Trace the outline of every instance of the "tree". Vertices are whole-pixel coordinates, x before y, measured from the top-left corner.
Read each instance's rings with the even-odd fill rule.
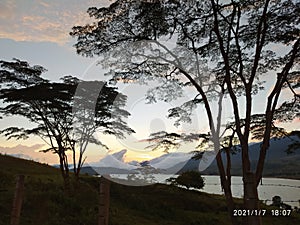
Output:
[[[104,134],[110,134],[122,137],[124,133],[130,133],[134,131],[129,128],[123,120],[131,114],[122,109],[126,101],[126,96],[121,94],[113,87],[109,87],[106,83],[101,81],[87,82],[80,82],[77,78],[69,76],[63,78],[63,82],[52,82],[41,77],[42,72],[46,70],[40,66],[31,66],[26,62],[15,59],[13,62],[0,61],[3,70],[0,71],[2,88],[0,92],[0,98],[3,102],[4,106],[0,108],[1,114],[5,116],[22,116],[33,124],[34,128],[14,127],[9,127],[0,131],[9,139],[14,138],[21,139],[25,139],[32,135],[36,135],[43,139],[50,147],[42,152],[51,152],[58,155],[61,173],[64,180],[66,189],[69,190],[69,161],[73,160],[74,172],[77,179],[84,161],[83,156],[86,150],[88,143],[93,143],[103,145],[100,141],[93,137],[96,130]],[[102,88],[100,93],[94,90],[90,90],[90,86]],[[71,151],[72,159],[68,157],[67,151]],[[80,155],[76,158],[77,146]],[[91,103],[93,107],[89,107]]]
[[[232,214],[234,206],[231,190],[230,159],[227,154],[227,169],[223,166],[222,156],[219,151],[222,147],[220,142],[223,137],[221,115],[225,97],[229,98],[232,110],[233,120],[224,132],[238,139],[242,154],[244,190],[244,209],[259,209],[257,187],[262,177],[265,158],[269,145],[270,137],[282,129],[276,129],[276,121],[290,121],[294,118],[299,116],[299,95],[296,90],[299,86],[300,74],[298,70],[300,46],[299,14],[300,4],[291,0],[261,1],[246,0],[240,1],[231,1],[199,0],[189,1],[167,0],[143,1],[117,0],[106,8],[89,8],[88,13],[96,22],[83,26],[74,26],[71,35],[77,38],[76,49],[79,54],[90,57],[104,55],[105,66],[111,66],[112,81],[131,81],[147,83],[148,80],[160,79],[159,86],[152,89],[148,92],[148,98],[151,102],[158,100],[170,101],[175,98],[179,97],[183,88],[193,88],[195,92],[195,98],[176,108],[171,109],[169,116],[178,119],[177,123],[188,121],[192,110],[198,108],[200,103],[204,106],[210,130],[210,137],[209,142],[213,143],[222,186],[224,190],[227,202],[229,214],[233,224],[237,223]],[[253,97],[263,89],[263,83],[261,79],[267,74],[274,84],[268,95],[260,99],[267,105],[257,113],[253,109],[254,104]],[[252,170],[249,156],[249,143],[252,134],[262,141],[257,167]],[[261,224],[261,217],[245,217],[243,224]],[[284,88],[290,91],[292,97],[281,104],[280,97]],[[164,39],[176,44],[176,48],[170,49]],[[218,106],[215,115],[212,109],[213,104]],[[240,104],[238,100],[243,100],[245,104]]]
[[[175,178],[170,178],[165,181],[172,183],[170,184],[175,185],[179,185],[184,186],[188,189],[191,188],[202,189],[204,186],[205,185],[204,180],[201,175],[198,171],[187,171],[185,172],[184,172],[177,177]]]
[[[71,145],[73,153],[73,164],[75,176],[78,178],[81,168],[85,160],[83,157],[89,143],[93,143],[108,148],[107,146],[93,136],[96,131],[102,134],[113,135],[118,138],[124,138],[124,134],[130,134],[135,131],[128,127],[124,119],[131,115],[130,113],[123,109],[126,103],[127,97],[117,91],[117,88],[109,86],[106,82],[98,81],[81,81],[73,82],[74,78],[72,77],[64,77],[64,82],[76,87],[76,92],[73,92],[72,107],[72,119],[73,117],[72,125],[73,129],[72,136],[67,136],[71,143],[75,141],[76,145]],[[76,146],[79,148],[79,155],[76,166],[75,162]]]
[[[280,206],[282,203],[281,197],[279,196],[274,196],[272,199],[272,205],[277,207],[281,207]]]

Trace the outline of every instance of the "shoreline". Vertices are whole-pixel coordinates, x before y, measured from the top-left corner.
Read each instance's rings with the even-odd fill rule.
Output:
[[[266,175],[261,178],[274,178],[285,179],[296,180],[300,180],[300,175],[293,176],[291,175]],[[219,174],[200,174],[203,176],[219,176]],[[232,175],[232,177],[242,177],[242,175]]]

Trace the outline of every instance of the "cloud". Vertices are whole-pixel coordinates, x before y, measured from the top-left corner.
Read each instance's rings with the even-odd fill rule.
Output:
[[[44,144],[37,144],[31,145],[17,144],[19,145],[11,146],[0,146],[0,153],[3,154],[11,155],[15,157],[21,158],[28,159],[40,162],[52,164],[56,164],[58,162],[58,158],[56,154],[46,153],[38,152],[42,149],[46,148]]]
[[[3,154],[5,154],[20,158],[31,160],[40,161],[44,161],[46,160],[39,158],[42,156],[44,156],[38,151],[45,145],[43,144],[35,144],[30,146],[19,144],[18,145],[10,147],[6,146],[0,146],[0,152]]]
[[[51,7],[50,6],[50,4],[42,1],[40,1],[39,4],[44,7],[47,8]]]
[[[16,6],[14,1],[1,1],[0,4],[0,16],[1,20],[7,20],[12,19],[13,15],[13,13],[15,10],[15,8]]]
[[[101,6],[109,4],[109,1],[104,0],[100,1],[93,0],[85,1],[77,1],[71,0],[59,1],[61,0],[43,1],[36,0],[30,1],[17,0],[13,1],[4,1],[0,3],[0,38],[5,38],[12,39],[16,41],[50,42],[54,42],[63,45],[71,40],[69,33],[74,25],[83,25],[91,21],[86,12],[87,8],[91,6]]]
[[[0,152],[2,153],[6,153],[17,154],[25,152],[35,152],[41,149],[44,145],[45,144],[36,144],[31,146],[21,145],[23,144],[18,144],[18,145],[11,147],[4,146],[0,146]]]

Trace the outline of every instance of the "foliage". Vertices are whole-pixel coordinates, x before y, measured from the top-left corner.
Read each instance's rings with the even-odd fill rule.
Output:
[[[202,189],[204,186],[205,185],[204,180],[201,175],[200,172],[196,171],[188,171],[184,172],[177,177],[175,178],[170,178],[165,181],[172,183],[170,184],[175,185],[185,186],[187,189],[191,188]]]
[[[71,35],[77,38],[76,49],[79,54],[86,56],[105,55],[103,65],[112,70],[108,73],[114,81],[132,81],[144,83],[160,77],[160,85],[148,91],[148,99],[150,103],[159,100],[170,101],[182,95],[182,89],[192,87],[196,89],[195,98],[169,110],[169,117],[177,119],[175,125],[185,122],[190,122],[190,115],[200,104],[204,104],[212,131],[210,135],[220,137],[220,121],[214,120],[211,110],[212,103],[207,100],[223,100],[223,94],[229,95],[232,100],[234,115],[234,131],[235,139],[248,141],[250,132],[253,139],[262,139],[269,136],[273,137],[284,134],[283,130],[275,126],[275,121],[289,121],[299,114],[299,95],[293,90],[298,87],[299,73],[296,66],[291,70],[294,62],[298,63],[299,35],[298,22],[299,4],[291,1],[249,1],[221,3],[213,1],[147,1],[135,2],[118,0],[106,8],[89,8],[88,13],[98,23],[74,27]],[[270,95],[270,105],[268,109],[272,115],[272,120],[264,113],[251,115],[252,95],[256,94],[263,89],[264,82],[260,80],[261,76],[269,72],[275,73],[283,67],[283,73],[278,77],[276,91]],[[291,90],[295,99],[290,102],[284,102],[277,110],[278,97],[280,93],[280,86]],[[245,96],[248,103],[247,108],[246,118],[241,117],[243,109],[237,105],[237,101],[240,96]],[[166,134],[163,145],[165,149],[178,146],[178,141]],[[286,44],[292,50],[284,56],[274,48],[282,49]],[[173,50],[163,43],[164,38],[177,44]],[[274,28],[281,26],[280,32]],[[270,48],[271,43],[277,47]],[[152,19],[153,15],[161,15]]]
[[[50,147],[42,152],[52,152],[58,155],[61,171],[64,178],[68,180],[69,174],[69,161],[73,160],[74,172],[77,177],[84,162],[83,155],[87,147],[88,143],[103,144],[93,136],[96,131],[106,134],[110,134],[122,138],[124,133],[131,133],[133,132],[122,119],[131,115],[123,109],[126,101],[126,96],[118,92],[115,87],[110,87],[107,83],[100,81],[81,81],[75,77],[69,76],[62,78],[62,82],[51,82],[41,77],[42,72],[46,70],[40,66],[30,66],[27,62],[16,59],[12,62],[1,61],[1,67],[4,69],[0,71],[2,88],[0,92],[0,98],[4,104],[0,109],[1,114],[5,116],[20,116],[25,118],[35,126],[33,128],[19,127],[7,127],[0,132],[8,138],[26,139],[31,135],[36,135],[43,139]],[[72,151],[72,159],[68,159],[67,151]],[[80,156],[75,155],[78,151]]]
[[[141,1],[117,0],[108,7],[102,8],[89,8],[88,13],[94,19],[94,23],[73,27],[71,34],[78,39],[75,46],[78,53],[84,56],[104,56],[101,64],[110,69],[107,74],[111,76],[111,81],[139,82],[145,84],[153,80],[158,80],[158,86],[148,90],[148,99],[150,103],[159,100],[169,102],[182,96],[183,90],[188,89],[194,96],[180,106],[169,110],[169,117],[178,119],[174,125],[188,121],[192,110],[198,109],[199,103],[204,106],[210,130],[210,141],[215,152],[222,185],[228,200],[229,212],[234,209],[231,190],[230,154],[226,154],[227,168],[225,168],[219,150],[225,148],[228,153],[236,137],[242,153],[243,174],[244,180],[254,177],[255,183],[246,183],[244,189],[245,209],[259,208],[255,193],[251,196],[247,189],[256,190],[262,175],[267,150],[272,136],[284,133],[282,129],[276,127],[276,121],[290,121],[299,116],[300,97],[296,90],[299,86],[300,30],[298,25],[300,21],[299,11],[300,7],[299,2],[290,0],[232,1],[199,0],[191,1],[167,0]],[[274,85],[266,96],[260,98],[265,102],[265,107],[258,112],[253,112],[254,104],[253,96],[259,93],[263,88],[265,74]],[[251,136],[262,140],[257,167],[252,169],[248,151]],[[223,102],[228,96],[233,117],[222,122]],[[165,138],[163,144],[175,145],[180,141],[172,135]],[[288,90],[292,97],[280,103],[280,99],[283,89]],[[222,132],[222,125],[233,123],[232,129]],[[228,135],[227,145],[222,147],[223,136]],[[260,224],[259,218],[250,218],[252,224]],[[237,225],[235,218],[231,217],[233,223]],[[251,207],[249,199],[255,201]],[[238,103],[242,99],[246,104]],[[175,48],[169,47],[175,43]]]

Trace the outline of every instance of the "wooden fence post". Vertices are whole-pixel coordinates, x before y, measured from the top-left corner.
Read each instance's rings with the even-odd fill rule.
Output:
[[[109,212],[110,194],[110,181],[108,180],[103,177],[100,178],[100,182],[99,205],[99,214],[98,225],[108,225],[109,217]]]
[[[11,217],[11,225],[19,225],[21,211],[23,198],[24,194],[24,182],[25,176],[23,175],[19,175],[17,179],[16,188],[14,197],[12,210]]]

